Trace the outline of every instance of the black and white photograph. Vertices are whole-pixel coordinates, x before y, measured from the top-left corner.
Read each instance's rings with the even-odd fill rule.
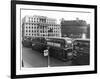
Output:
[[[22,66],[25,67],[46,67],[67,66],[87,65],[89,65],[90,59],[90,19],[91,17],[89,12],[81,12],[61,11],[43,10],[42,9],[38,10],[26,9],[21,9],[21,18],[22,38],[22,42],[21,40],[22,46]]]
[[[48,4],[44,3],[38,3],[33,2],[33,5],[29,5],[25,4],[26,5],[21,4],[17,4],[16,7],[16,54],[16,74],[18,75],[37,74],[41,74],[60,73],[66,73],[82,72],[95,71],[96,61],[95,37],[95,30],[96,26],[95,21],[95,6],[86,7],[85,5],[81,6],[77,6],[79,5],[72,7],[69,3],[69,7],[67,4],[63,4],[66,6],[61,6],[61,4],[56,4],[59,6],[54,6],[55,3]]]

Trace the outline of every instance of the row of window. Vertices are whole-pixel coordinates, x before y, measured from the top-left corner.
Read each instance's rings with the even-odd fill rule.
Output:
[[[43,20],[37,18],[37,19],[32,20],[34,19],[29,19],[28,23],[29,22],[38,22],[49,23],[55,23],[55,21]]]
[[[31,30],[33,31],[29,30],[26,30],[26,32],[40,32],[37,30],[38,31],[34,30],[36,31]]]
[[[33,30],[35,31],[31,30],[26,30],[26,32],[38,32],[43,33],[47,33],[49,31],[42,30],[38,31],[40,30]],[[53,31],[52,33],[58,32],[59,34],[59,31]]]
[[[48,30],[52,29],[56,29],[59,30],[61,28],[48,28]]]
[[[42,30],[33,30],[35,31],[31,30],[26,30],[26,32],[44,32],[44,33],[48,31]]]
[[[34,34],[24,34],[27,36],[47,36],[49,35],[45,35],[43,34],[44,35]]]
[[[26,23],[24,24],[28,26],[29,25],[36,25],[37,27],[38,24],[29,23]]]
[[[48,36],[46,35],[51,36],[59,36],[59,34],[49,34],[39,33],[41,34],[33,33],[27,33],[24,35],[44,35]]]
[[[36,25],[43,26],[47,26],[46,24],[37,24],[31,23],[27,23],[24,25],[29,26],[35,25],[38,26]],[[57,26],[59,25],[52,24],[48,24],[48,26],[53,26]]]
[[[34,29],[32,28],[37,29],[35,28],[40,29],[48,29],[44,27],[26,27],[26,29],[30,29],[30,28]]]
[[[28,35],[38,35],[36,34],[25,34]]]
[[[55,34],[55,35],[54,34],[52,35],[40,34],[42,35],[36,34],[24,34],[27,36],[55,36],[59,36],[59,34]]]
[[[33,29],[34,28],[35,29],[39,27],[32,27],[28,26],[30,27],[26,27],[26,29],[29,28],[29,29],[32,28]]]
[[[39,27],[30,27],[31,26],[25,28],[27,29],[30,28],[29,29],[31,28],[34,29],[32,28],[37,29],[35,28],[39,29]],[[48,28],[49,30],[52,29],[58,29],[59,30],[61,28]],[[44,27],[45,28],[41,27],[41,29],[48,29]]]
[[[29,23],[45,23],[50,24],[55,24],[55,22],[51,22],[39,21],[29,21]],[[55,25],[53,25],[53,26],[54,26]]]

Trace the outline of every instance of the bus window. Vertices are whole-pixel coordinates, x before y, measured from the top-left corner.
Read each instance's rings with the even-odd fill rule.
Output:
[[[59,40],[55,41],[61,45],[59,46],[63,48],[65,43],[63,42],[66,42],[62,39],[57,39]]]
[[[47,41],[47,45],[53,46],[56,47],[61,47],[60,41],[59,43],[57,40],[51,39]]]

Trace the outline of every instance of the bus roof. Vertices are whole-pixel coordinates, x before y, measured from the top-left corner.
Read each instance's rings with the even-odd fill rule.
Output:
[[[81,38],[77,38],[73,40],[79,40],[90,41],[90,39],[85,39]]]
[[[72,39],[68,37],[53,37],[51,38],[46,38],[49,39],[66,39],[64,40],[68,39]]]

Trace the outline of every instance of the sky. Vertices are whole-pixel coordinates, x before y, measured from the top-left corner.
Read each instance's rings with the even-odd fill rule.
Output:
[[[21,19],[26,16],[31,16],[35,15],[44,16],[48,16],[46,17],[57,19],[57,23],[59,24],[61,20],[61,18],[64,18],[66,20],[76,20],[76,18],[79,18],[81,20],[85,20],[89,25],[91,21],[91,13],[86,12],[88,13],[82,12],[77,12],[67,11],[63,12],[61,11],[57,11],[45,10],[47,9],[43,10],[39,10],[33,9],[29,10],[25,9],[23,10],[22,8],[21,13]]]

